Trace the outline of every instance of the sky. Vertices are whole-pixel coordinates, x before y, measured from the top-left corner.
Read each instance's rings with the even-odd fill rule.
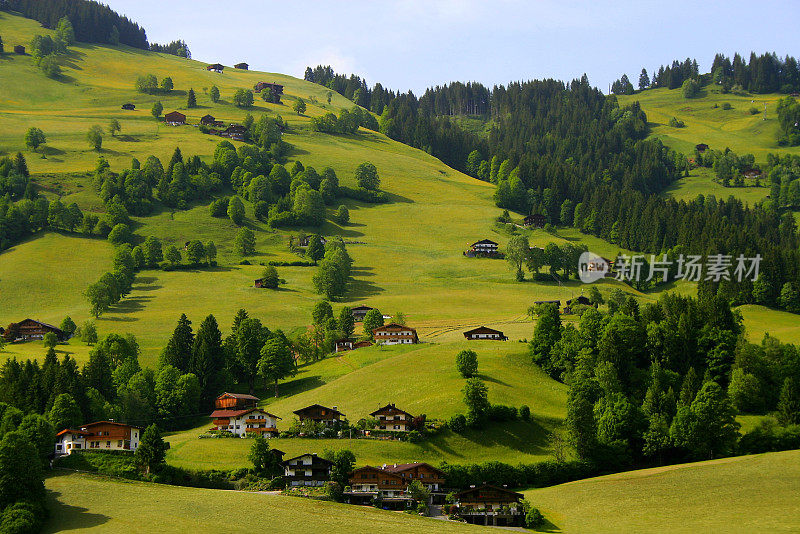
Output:
[[[266,0],[105,0],[111,7],[145,27],[149,41],[163,43],[179,38],[187,41],[194,59],[231,65],[244,61],[253,69],[302,77],[306,66],[330,65],[338,72],[359,74],[372,86],[376,81],[393,90],[423,92],[425,88],[453,81],[477,81],[489,86],[522,80],[549,78],[572,80],[586,73],[591,83],[606,92],[610,83],[626,72],[635,86],[642,66],[651,71],[675,59],[696,58],[702,72],[708,72],[715,53],[776,52],[779,56],[800,55],[797,22],[800,15],[799,0],[724,1],[642,0],[637,1],[465,0],[330,1]]]

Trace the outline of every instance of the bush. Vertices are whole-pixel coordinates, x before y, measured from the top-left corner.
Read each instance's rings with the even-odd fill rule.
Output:
[[[732,109],[732,105],[730,103],[726,102],[722,104],[722,109],[725,110],[730,110]]]
[[[463,378],[470,378],[476,375],[478,371],[478,363],[477,354],[471,350],[463,350],[457,354],[456,361],[456,365],[457,369]]]
[[[452,431],[459,434],[464,432],[467,428],[467,424],[466,417],[462,414],[458,414],[451,417],[447,425]]]
[[[229,197],[224,197],[213,201],[210,205],[210,213],[212,217],[221,217],[223,218],[228,216],[227,213],[229,202]]]
[[[519,416],[521,420],[525,421],[529,421],[530,419],[530,408],[526,405],[522,405],[519,409]]]
[[[676,117],[672,117],[669,122],[669,126],[676,128],[681,128],[685,127],[685,125],[684,121],[680,120],[679,121]]]
[[[413,430],[409,432],[408,432],[406,437],[408,442],[413,443],[418,443],[422,441],[424,439],[422,434],[419,431]]]
[[[700,89],[700,85],[698,81],[694,79],[688,79],[683,82],[682,87],[682,94],[684,98],[693,98],[698,96]]]
[[[749,112],[751,115],[755,115],[760,113],[760,111],[757,107],[753,106],[752,105],[749,109]]]
[[[525,518],[525,524],[527,528],[534,529],[540,527],[544,522],[544,517],[537,508],[532,507],[527,511]]]
[[[515,421],[518,417],[518,413],[516,408],[512,406],[496,405],[491,405],[489,412],[490,421],[500,422]]]
[[[359,187],[357,188],[353,188],[345,186],[339,186],[338,190],[338,196],[358,200],[369,203],[385,203],[389,201],[388,195],[384,192],[371,190]]]

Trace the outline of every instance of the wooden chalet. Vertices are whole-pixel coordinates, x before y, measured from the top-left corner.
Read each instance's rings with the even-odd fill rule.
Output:
[[[165,122],[170,125],[186,125],[186,116],[178,111],[173,111],[164,115]]]
[[[393,402],[369,414],[378,421],[375,429],[380,430],[386,430],[404,432],[411,430],[410,426],[415,416],[396,407]]]
[[[314,404],[307,407],[292,412],[297,415],[300,422],[308,420],[316,422],[322,423],[328,426],[332,426],[340,423],[343,418],[346,417],[344,413],[339,412],[336,406],[329,408],[316,404]]]
[[[21,45],[15,45],[14,48],[14,53],[18,55],[25,55],[26,51],[25,46]]]
[[[365,340],[364,341],[360,341],[353,344],[353,350],[359,349],[360,348],[364,348],[368,347],[373,346],[373,343],[369,341]]]
[[[591,303],[588,297],[581,295],[580,296],[570,299],[566,301],[566,305],[563,310],[563,314],[569,314],[573,313],[573,308],[578,305],[591,306]]]
[[[132,111],[136,109],[134,104],[130,103],[126,103],[121,106],[121,107],[123,110],[127,110]]]
[[[212,64],[207,66],[207,71],[211,71],[219,73],[222,73],[224,69],[224,66],[218,63],[214,64]]]
[[[419,341],[416,330],[410,327],[393,323],[379,327],[372,331],[374,340],[378,344],[388,345],[401,344],[417,344]]]
[[[523,225],[527,227],[536,228],[543,228],[547,223],[547,217],[542,214],[533,214],[524,218]]]
[[[254,92],[259,93],[266,89],[270,89],[273,95],[282,95],[283,93],[284,86],[280,84],[264,82],[258,82],[254,87]]]
[[[224,126],[224,123],[221,121],[217,121],[214,116],[207,114],[200,119],[200,125],[220,127]]]
[[[533,305],[544,305],[553,304],[557,307],[561,307],[561,301],[559,300],[541,300],[539,301],[534,301]]]
[[[228,137],[231,139],[242,141],[244,140],[247,129],[243,125],[231,124],[227,129],[223,131],[221,135]]]
[[[413,500],[408,493],[408,485],[415,480],[420,481],[431,493],[431,503],[444,503],[445,494],[441,491],[445,480],[445,473],[425,463],[410,463],[405,464],[384,465],[380,467],[366,466],[352,471],[349,480],[351,491],[345,493],[346,500],[351,504],[370,504],[379,497],[383,506],[402,509]]]
[[[760,178],[762,175],[762,171],[759,169],[750,169],[746,171],[742,174],[747,178],[753,179]]]
[[[367,306],[359,306],[357,307],[353,307],[351,310],[353,317],[356,322],[362,322],[365,316],[369,311],[374,308]]]
[[[50,332],[54,333],[59,341],[66,341],[69,337],[66,332],[55,326],[28,318],[16,323],[10,323],[3,333],[4,339],[9,342],[24,341],[34,339],[43,339],[44,335]]]
[[[313,236],[305,235],[307,236],[301,236],[298,240],[298,246],[302,247],[306,247],[310,245],[310,241]],[[326,245],[327,241],[324,237],[320,236],[320,241],[322,245]]]
[[[508,339],[503,333],[502,331],[496,330],[483,326],[464,332],[464,337],[468,340],[499,340],[504,341]]]
[[[696,144],[695,149],[698,152],[702,153],[709,149],[709,145],[708,145],[704,143],[703,143]]]
[[[487,239],[484,239],[474,243],[470,246],[470,250],[473,254],[478,255],[489,256],[493,256],[498,254],[498,243]]]
[[[242,63],[235,64],[234,67],[235,69],[244,70],[249,70],[249,65],[246,63],[242,62]]]
[[[329,480],[331,469],[333,463],[320,457],[315,453],[308,453],[289,459],[283,462],[284,470],[284,478],[289,486],[322,486]]]
[[[56,435],[55,456],[71,454],[75,450],[116,450],[134,452],[139,444],[142,428],[137,426],[129,425],[112,421],[100,421],[83,425],[77,429],[63,429]]]
[[[277,422],[281,418],[257,407],[259,399],[255,396],[244,394],[235,394],[226,392],[215,399],[215,409],[210,415],[212,422],[212,430],[229,432],[238,437],[261,434],[267,437],[272,437],[278,435]]]
[[[455,494],[455,504],[457,508],[457,514],[467,522],[473,524],[497,526],[521,526],[524,516],[523,508],[521,502],[525,495],[501,487],[485,484],[478,487],[473,487]]]
[[[409,482],[413,480],[419,480],[426,488],[432,492],[441,492],[445,483],[446,476],[444,472],[424,462],[416,462],[414,463],[384,465],[383,469],[389,472],[400,474]]]

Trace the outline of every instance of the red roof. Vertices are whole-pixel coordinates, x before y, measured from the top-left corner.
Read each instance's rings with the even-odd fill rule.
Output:
[[[281,419],[281,418],[262,409],[258,408],[250,408],[248,409],[234,410],[222,409],[216,410],[211,413],[209,417],[214,418],[221,418],[236,417],[250,413],[254,411],[262,412],[268,415],[273,418],[277,419]]]
[[[64,435],[68,433],[83,435],[85,436],[90,434],[91,433],[80,430],[71,429],[67,428],[68,429],[64,429],[56,434],[56,438],[57,437]]]
[[[238,399],[259,401],[260,399],[252,395],[245,394],[241,394],[225,392],[217,398],[227,397],[226,396]]]

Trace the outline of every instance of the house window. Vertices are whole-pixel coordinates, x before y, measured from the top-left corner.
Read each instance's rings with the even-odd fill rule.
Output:
[[[111,444],[111,443],[110,439],[109,441],[106,441],[106,448],[110,448]]]
[[[120,448],[123,446],[123,440],[118,440],[118,442],[117,447]]]
[[[399,430],[401,428],[400,425],[394,425],[394,428],[395,430]]]

